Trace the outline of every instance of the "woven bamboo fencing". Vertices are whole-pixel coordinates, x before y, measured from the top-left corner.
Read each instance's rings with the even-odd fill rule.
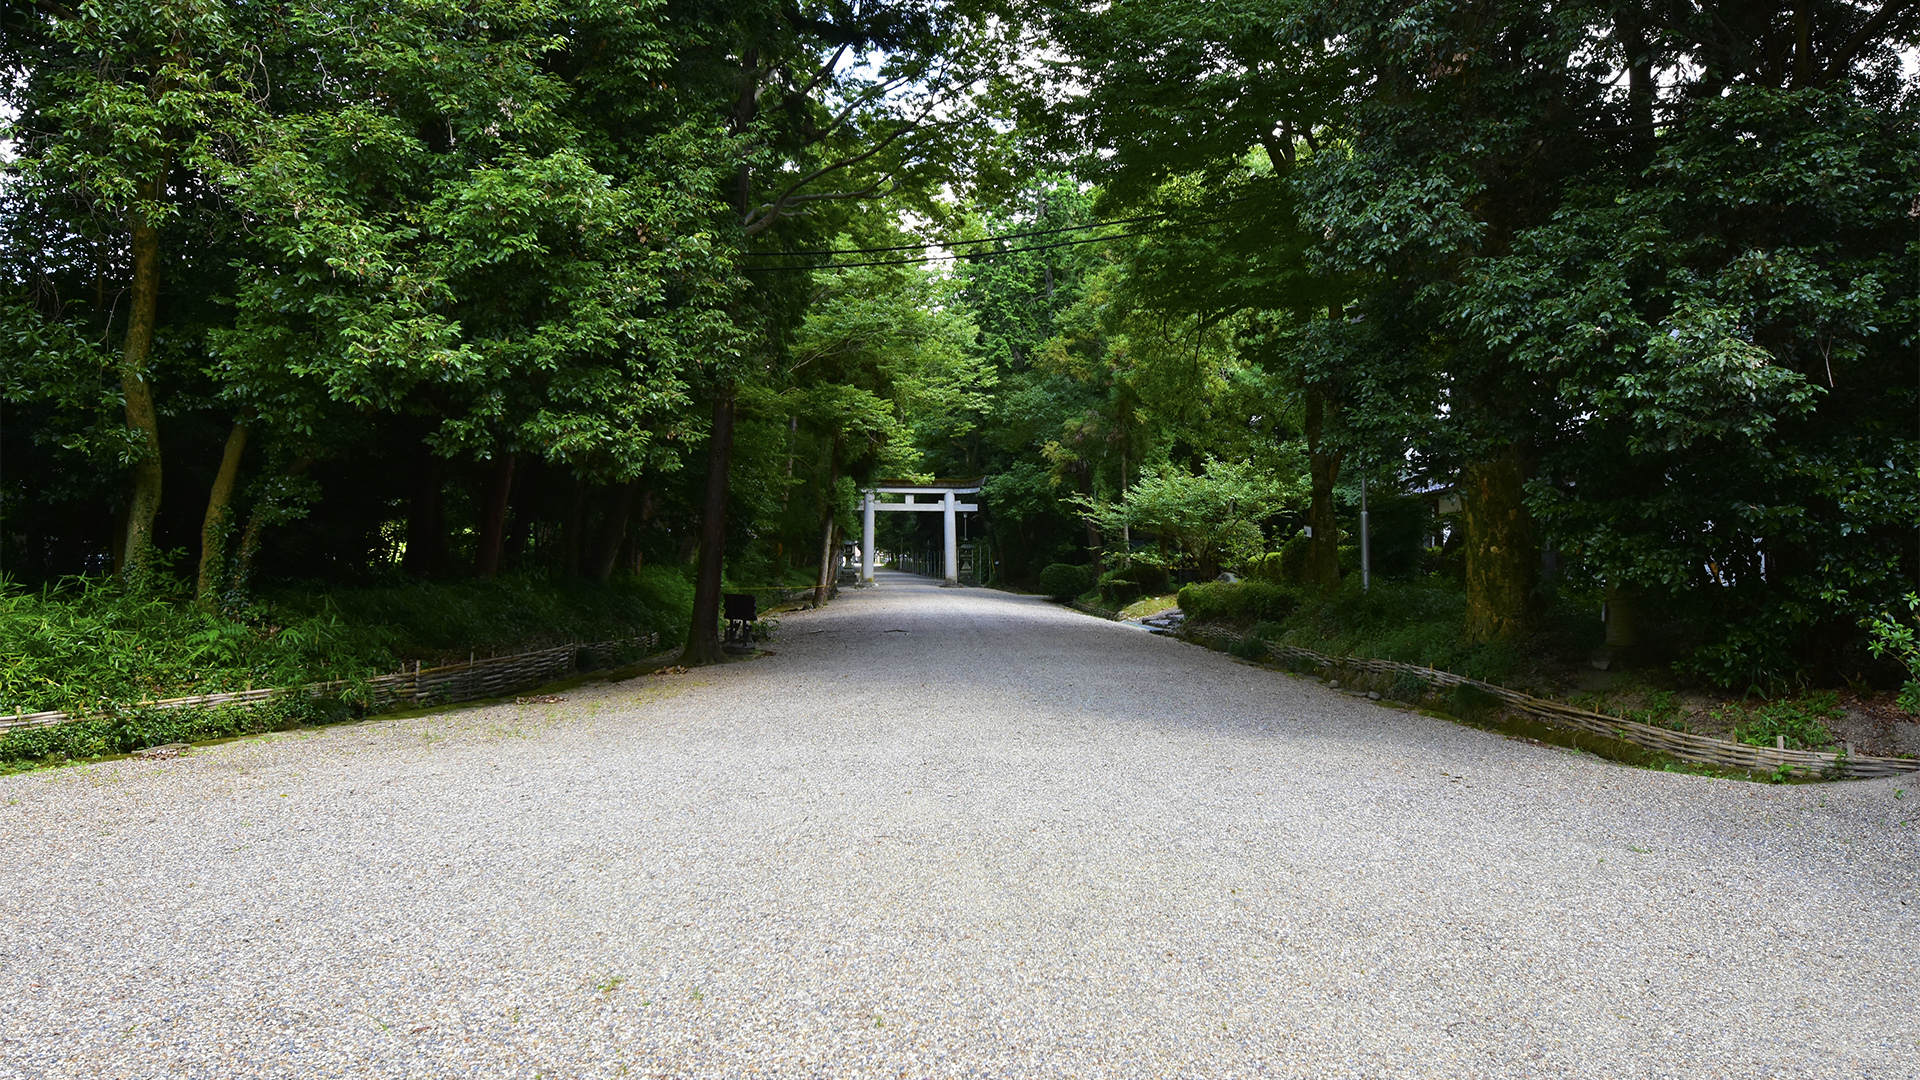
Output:
[[[1296,646],[1262,643],[1268,656],[1283,662],[1305,662],[1321,669],[1338,669],[1385,675],[1411,674],[1430,687],[1471,686],[1504,702],[1507,706],[1553,725],[1592,732],[1672,755],[1682,760],[1754,772],[1774,772],[1785,766],[1793,775],[1835,778],[1892,776],[1920,772],[1920,759],[1868,756],[1756,746],[1658,727],[1588,710],[1427,667],[1379,659],[1332,656]],[[1189,638],[1216,648],[1244,642],[1243,638],[1213,627],[1195,627],[1186,632]]]
[[[423,668],[416,662],[412,668],[362,681],[332,681],[291,688],[266,688],[165,699],[141,703],[143,707],[166,709],[199,706],[251,706],[289,694],[304,693],[318,697],[354,690],[365,694],[371,707],[380,708],[399,703],[438,704],[494,697],[561,678],[573,672],[581,653],[611,654],[626,648],[646,652],[659,645],[658,633],[635,638],[565,645],[512,655],[470,659],[467,663]],[[63,712],[54,711],[0,716],[0,731],[58,724],[79,718]]]

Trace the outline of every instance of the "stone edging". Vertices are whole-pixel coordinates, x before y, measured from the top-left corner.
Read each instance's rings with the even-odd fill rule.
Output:
[[[1471,685],[1513,708],[1554,725],[1597,733],[1669,754],[1686,761],[1757,772],[1774,772],[1784,767],[1794,775],[1830,778],[1894,776],[1920,772],[1920,759],[1865,756],[1759,747],[1687,732],[1679,732],[1579,708],[1433,668],[1379,659],[1333,656],[1300,647],[1261,642],[1267,656],[1284,661],[1305,661],[1318,667],[1355,670],[1375,674],[1412,674],[1430,686]],[[1248,640],[1216,627],[1188,627],[1184,636],[1203,645],[1222,648]]]

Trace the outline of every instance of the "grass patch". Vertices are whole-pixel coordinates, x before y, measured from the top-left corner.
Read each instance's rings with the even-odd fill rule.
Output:
[[[1122,618],[1140,619],[1179,607],[1177,594],[1166,594],[1158,596],[1145,597],[1135,601],[1121,610]]]

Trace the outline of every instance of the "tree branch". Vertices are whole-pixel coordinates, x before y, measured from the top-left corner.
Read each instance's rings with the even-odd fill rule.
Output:
[[[1843,74],[1845,68],[1859,52],[1874,36],[1883,32],[1894,17],[1911,4],[1912,0],[1886,0],[1878,12],[1869,19],[1835,54],[1816,82],[1815,86],[1824,87],[1831,84]]]

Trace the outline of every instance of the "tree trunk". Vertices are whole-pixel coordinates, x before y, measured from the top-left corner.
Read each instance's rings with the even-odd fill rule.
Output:
[[[828,481],[826,486],[827,502],[822,529],[822,545],[815,593],[813,603],[817,609],[827,601],[829,589],[832,584],[831,573],[831,555],[833,550],[834,518],[833,496],[838,477],[840,446],[837,437],[830,448]]]
[[[1635,598],[1632,590],[1609,581],[1606,585],[1604,593],[1606,613],[1604,645],[1611,651],[1629,651],[1638,644],[1635,614]]]
[[[262,543],[264,532],[274,508],[270,499],[263,499],[252,511],[234,564],[235,568],[231,580],[230,591],[237,595],[244,594],[250,589],[253,564]],[[289,477],[300,475],[310,467],[314,460],[313,456],[302,456],[289,465],[283,474]]]
[[[512,452],[505,452],[496,458],[488,480],[487,499],[481,524],[478,549],[476,553],[475,574],[482,579],[493,579],[499,573],[505,537],[505,524],[510,498],[515,456]]]
[[[722,660],[719,624],[730,457],[732,447],[735,404],[733,387],[726,387],[717,395],[710,443],[693,606],[687,641],[680,658],[681,664],[690,666],[712,664]]]
[[[138,434],[141,455],[131,468],[131,490],[119,570],[124,580],[139,581],[153,570],[154,529],[161,501],[163,476],[157,413],[149,371],[156,320],[160,279],[158,227],[137,206],[132,214],[133,281],[129,319],[120,371],[127,427]],[[161,195],[165,179],[158,177],[139,186],[139,201],[155,204]]]
[[[1341,575],[1338,550],[1339,527],[1334,498],[1334,489],[1342,462],[1341,456],[1324,450],[1325,401],[1318,390],[1307,390],[1306,395],[1306,431],[1310,484],[1310,501],[1308,519],[1310,534],[1308,556],[1303,573],[1304,583],[1319,585],[1328,594],[1338,591]]]
[[[627,526],[638,480],[616,486],[603,515],[595,544],[591,566],[593,580],[604,583],[610,579],[627,532]]]
[[[828,598],[829,589],[832,584],[832,555],[834,548],[835,521],[830,510],[822,526],[822,541],[816,588],[813,601],[816,608],[825,604]]]
[[[1465,566],[1467,597],[1467,634],[1471,641],[1509,640],[1534,628],[1537,612],[1536,587],[1538,556],[1532,541],[1530,517],[1523,503],[1526,470],[1522,448],[1518,443],[1509,446],[1492,460],[1469,465],[1465,471],[1462,507],[1465,524]]]
[[[417,481],[409,510],[406,552],[403,557],[403,569],[409,574],[430,579],[440,574],[443,566],[446,541],[443,502],[444,470],[443,459],[428,450],[417,476]]]
[[[202,546],[196,590],[197,602],[204,610],[215,607],[215,595],[222,582],[233,494],[249,433],[247,425],[237,423],[232,426],[210,493],[202,529]]]

